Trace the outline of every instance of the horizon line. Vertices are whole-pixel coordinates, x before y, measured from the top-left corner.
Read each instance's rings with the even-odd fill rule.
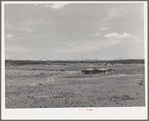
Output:
[[[55,60],[57,59],[53,60],[49,60],[35,59],[36,60],[32,59],[26,59],[27,62],[28,61],[106,61],[113,60],[111,61],[118,60],[146,60],[144,59],[100,59],[102,60],[96,59],[91,59],[93,60],[89,59],[75,60]],[[19,61],[24,60],[26,60],[24,59],[4,59],[7,60],[19,60],[17,61],[21,60]]]

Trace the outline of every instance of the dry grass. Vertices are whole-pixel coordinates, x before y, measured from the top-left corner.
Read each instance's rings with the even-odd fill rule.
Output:
[[[110,74],[96,75],[84,75],[80,74],[78,75],[74,73],[58,72],[47,71],[19,70],[7,70],[6,73],[6,89],[5,87],[6,108],[43,108],[54,107],[52,108],[61,107],[115,107],[138,106],[145,106],[145,92],[144,71],[140,65],[135,68],[130,68],[132,69],[126,69],[122,71],[118,71],[114,76]],[[55,81],[51,82],[46,79],[49,77],[53,77]],[[124,76],[120,76],[119,74],[128,74]],[[130,71],[133,73],[128,73]]]

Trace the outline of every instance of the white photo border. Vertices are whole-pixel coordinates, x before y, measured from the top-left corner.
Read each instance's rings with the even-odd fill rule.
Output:
[[[143,3],[144,5],[144,34],[145,40],[144,44],[145,63],[145,96],[145,107],[112,107],[104,108],[106,107],[96,108],[90,108],[88,109],[93,109],[93,111],[80,111],[80,109],[87,109],[85,108],[45,108],[23,109],[5,109],[5,35],[5,20],[4,5],[7,4],[34,4],[34,3],[38,4],[56,3],[54,2],[58,3],[58,1],[49,1],[51,2],[43,1],[44,2],[38,1],[32,1],[28,2],[22,1],[23,2],[9,1],[4,1],[6,2],[2,2],[1,7],[2,12],[1,21],[2,29],[1,33],[2,37],[1,46],[2,50],[1,69],[2,70],[1,77],[1,113],[2,119],[9,120],[19,119],[21,120],[26,119],[24,120],[33,119],[42,119],[46,120],[53,119],[98,119],[147,119],[148,115],[148,80],[148,52],[148,31],[147,27],[148,27],[147,21],[148,17],[147,10],[148,9],[147,2],[143,1],[98,1],[100,2],[94,1],[83,1],[75,2],[70,1],[65,2],[66,3],[114,3],[112,4],[121,3]],[[64,2],[63,0],[63,2],[59,1],[59,3],[64,3]]]

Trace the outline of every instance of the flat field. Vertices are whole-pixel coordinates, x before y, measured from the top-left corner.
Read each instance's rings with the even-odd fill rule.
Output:
[[[105,74],[90,74],[86,75],[81,73],[81,69],[85,69],[91,67],[102,68],[105,66],[96,66],[89,64],[73,64],[68,66],[64,66],[38,65],[14,66],[6,66],[5,75],[5,103],[6,108],[50,108],[83,107],[128,107],[141,106],[145,106],[145,82],[144,65],[131,64],[127,65],[114,65],[106,66],[106,68],[110,68],[114,70],[114,72],[110,72]],[[52,68],[56,68],[57,71],[49,71]],[[59,71],[58,69],[62,69],[63,67],[64,71]],[[34,70],[30,70],[30,68],[34,68]]]

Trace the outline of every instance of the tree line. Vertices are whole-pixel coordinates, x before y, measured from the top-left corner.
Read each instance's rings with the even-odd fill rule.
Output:
[[[116,64],[144,64],[144,60],[142,59],[129,59],[127,60],[108,60],[102,61],[98,60],[94,61],[84,61],[86,60],[82,61],[84,60],[78,61],[80,60],[74,61],[56,61],[58,60],[53,61],[52,59],[52,61],[48,60],[50,61],[35,60],[5,60],[5,64],[8,65],[30,65],[32,64],[45,65],[58,64],[56,63],[61,64],[66,64],[70,63],[68,64],[79,63],[83,63],[81,64],[86,63],[93,63],[91,64],[96,63],[100,63],[98,64],[102,63],[107,64],[113,64],[111,65]]]

